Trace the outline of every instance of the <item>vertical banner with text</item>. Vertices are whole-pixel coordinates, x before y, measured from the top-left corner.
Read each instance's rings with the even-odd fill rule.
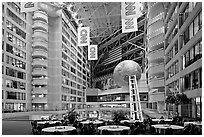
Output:
[[[121,11],[122,27],[122,33],[124,33],[136,31],[138,30],[137,23],[137,19],[141,14],[139,6],[139,2],[121,2]]]
[[[21,12],[30,12],[38,10],[38,3],[36,2],[21,2]]]
[[[88,46],[88,60],[97,60],[98,58],[98,45],[92,45]]]
[[[78,30],[78,46],[89,46],[90,44],[90,27],[79,27]]]

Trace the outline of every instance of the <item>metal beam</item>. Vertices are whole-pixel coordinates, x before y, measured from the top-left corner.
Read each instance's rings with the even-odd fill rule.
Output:
[[[145,51],[145,48],[143,48],[131,42],[127,41],[126,42],[135,46],[138,48],[139,48]]]

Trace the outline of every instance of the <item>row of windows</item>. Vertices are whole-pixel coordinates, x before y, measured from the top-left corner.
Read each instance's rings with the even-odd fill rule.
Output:
[[[42,98],[47,97],[47,94],[32,94],[32,98]]]
[[[7,33],[7,37],[8,41],[12,42],[14,44],[23,49],[26,49],[26,43],[21,40],[15,36],[8,32]]]
[[[14,58],[7,55],[6,58],[6,63],[14,66],[25,70],[26,68],[26,63],[23,62],[19,60]]]
[[[166,71],[167,72],[166,75],[166,79],[167,79],[173,76],[179,72],[179,66],[178,61],[179,60],[175,61],[176,62],[172,64]]]
[[[8,9],[7,8],[7,13],[8,17],[9,17],[14,21],[21,26],[26,29],[26,23],[16,15],[11,11]]]
[[[192,22],[188,28],[187,26],[187,28],[183,34],[184,35],[180,35],[180,50],[195,34],[196,36],[196,33],[200,30],[202,26],[201,26],[202,24],[201,19],[202,21],[201,15],[202,17],[201,11]],[[174,56],[175,55],[177,54],[179,49],[178,48],[178,41],[176,41],[174,45],[169,51],[167,54],[166,63],[168,63]]]
[[[77,102],[75,101],[79,102],[82,102],[82,99],[80,98],[78,98],[71,96],[70,99],[71,102]],[[69,101],[68,97],[69,99],[69,96],[63,95],[62,94],[62,99],[61,97],[62,101]]]
[[[26,83],[12,80],[6,80],[6,85],[8,88],[12,88],[17,89],[26,90]]]
[[[82,79],[77,77],[72,74],[68,72],[63,69],[62,70],[62,75],[75,81],[80,82],[78,83],[82,84]],[[82,77],[82,75],[80,72],[76,71],[79,73],[77,74],[81,74],[81,75],[77,75],[81,77]]]
[[[187,90],[191,90],[195,89],[202,88],[202,68],[200,68],[184,76],[184,78],[182,78],[182,83],[183,81],[184,85],[182,88],[183,91]]]
[[[175,55],[178,53],[178,42],[177,40],[173,46],[166,55],[166,65],[174,56]]]
[[[20,29],[15,25],[11,23],[11,22],[7,20],[6,23],[6,27],[10,30],[14,32],[18,35],[25,39],[26,39],[26,33]]]
[[[7,43],[6,46],[6,51],[16,56],[20,57],[24,59],[26,59],[26,53],[22,51],[17,48],[14,47]]]
[[[190,26],[187,27],[185,31],[181,36],[180,34],[180,49],[185,45],[186,45],[187,42],[195,35],[196,35],[196,34],[202,27],[202,14],[200,13],[202,13],[201,11],[192,22],[190,25]]]
[[[26,12],[21,12],[20,8],[16,3],[12,2],[7,2],[8,5],[16,12],[20,15],[22,16],[20,17],[24,17],[22,18],[26,19]]]
[[[10,68],[6,67],[6,75],[18,78],[26,80],[26,73],[20,71]]]
[[[68,94],[78,95],[81,96],[83,95],[81,91],[76,91],[78,90],[68,88],[66,87],[62,87],[62,92]]]
[[[6,99],[10,99],[19,100],[26,100],[26,94],[25,93],[15,92],[6,91],[7,95]]]
[[[170,90],[171,94],[172,92],[176,93],[179,92],[179,80],[178,79],[167,85],[168,89],[169,87],[169,91],[167,91],[167,94],[170,94],[168,93]]]
[[[68,65],[66,62],[62,61],[62,66],[68,70],[70,69],[69,63]]]
[[[69,56],[70,54],[71,58],[75,60],[76,62],[77,60],[79,64],[82,65],[81,61],[78,61],[79,59],[78,60],[76,55],[80,55],[81,56],[77,51],[64,36],[62,36],[62,40],[65,44],[66,42],[66,45],[70,46],[71,45],[71,50],[71,51],[63,44],[62,45],[63,52],[64,50]],[[70,60],[67,56],[66,58],[63,54],[64,59],[67,60],[68,58],[69,62]],[[73,63],[74,66],[76,66],[76,63],[74,62],[70,62],[72,63]],[[83,57],[83,61],[86,62],[86,61]],[[86,65],[84,64],[83,64],[84,66]],[[73,53],[71,52],[72,51],[73,51]]]
[[[202,57],[202,41],[199,41],[197,44],[192,47],[191,46],[191,50],[190,48],[182,57],[183,57],[183,67],[182,65],[183,69],[187,67],[192,64],[198,60]]]

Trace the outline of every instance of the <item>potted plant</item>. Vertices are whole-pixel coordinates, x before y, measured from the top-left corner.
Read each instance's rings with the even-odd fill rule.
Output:
[[[68,111],[68,116],[67,117],[69,121],[70,124],[73,124],[77,118],[78,115],[79,117],[79,114],[75,111],[70,111],[69,113]]]
[[[127,112],[122,111],[124,110],[119,110],[117,111],[113,111],[112,115],[113,119],[113,120],[116,124],[120,124],[120,121],[123,120],[127,119]]]

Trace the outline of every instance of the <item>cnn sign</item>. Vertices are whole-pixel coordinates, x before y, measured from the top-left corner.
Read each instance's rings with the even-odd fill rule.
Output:
[[[98,58],[98,49],[97,45],[91,45],[89,46],[88,47],[88,60],[97,60]]]
[[[122,25],[122,33],[124,33],[136,31],[138,30],[137,25],[137,18],[140,14],[139,7],[139,2],[122,2],[121,5]]]
[[[89,46],[90,42],[90,27],[79,27],[78,30],[78,46]]]

